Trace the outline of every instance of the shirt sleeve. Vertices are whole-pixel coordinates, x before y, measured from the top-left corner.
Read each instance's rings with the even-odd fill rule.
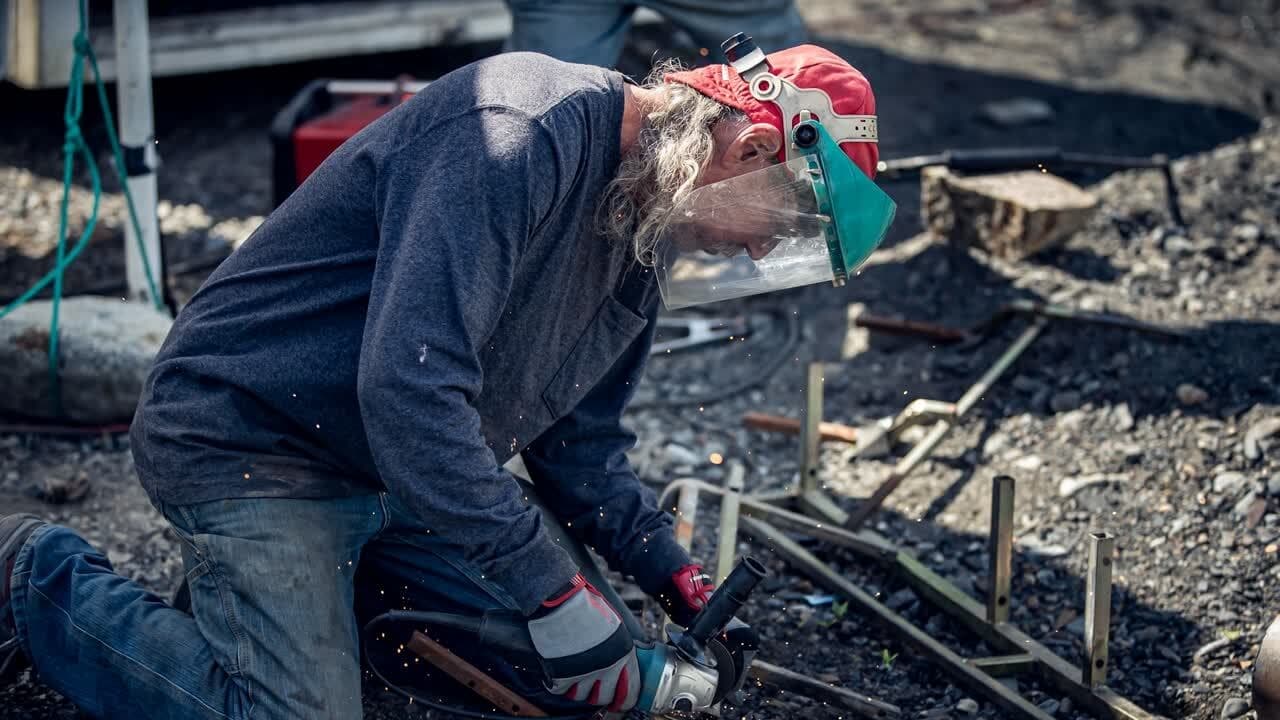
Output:
[[[482,108],[413,135],[420,136],[380,154],[375,193],[380,240],[362,343],[357,386],[361,416],[374,461],[384,485],[421,518],[438,540],[454,548],[487,579],[505,590],[527,615],[579,570],[569,555],[547,536],[539,511],[525,503],[517,481],[501,468],[484,438],[474,402],[484,383],[477,349],[484,346],[505,309],[515,269],[527,240],[556,202],[556,155],[543,126],[516,111]]]
[[[595,549],[614,569],[633,576],[641,589],[651,596],[656,595],[674,572],[691,561],[687,553],[675,541],[671,515],[658,508],[655,494],[638,479],[625,453],[635,445],[636,435],[623,426],[621,416],[640,380],[656,327],[658,296],[653,293],[648,308],[649,325],[567,417],[562,418],[524,450],[521,457],[540,495],[558,512],[575,536]]]

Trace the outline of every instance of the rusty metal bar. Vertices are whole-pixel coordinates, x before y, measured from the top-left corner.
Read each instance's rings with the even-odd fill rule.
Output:
[[[1115,538],[1107,532],[1092,532],[1089,536],[1088,574],[1086,581],[1085,634],[1083,680],[1090,688],[1105,684],[1108,661],[1108,648],[1110,617],[1112,562]]]
[[[717,562],[714,580],[716,587],[720,586],[733,568],[735,559],[739,520],[740,502],[744,485],[744,469],[741,463],[734,461],[729,465],[724,492],[721,498],[719,534],[717,549]]]
[[[852,691],[815,680],[809,677],[756,659],[749,670],[749,676],[760,684],[769,684],[790,692],[817,700],[849,710],[863,717],[879,720],[900,717],[902,713],[899,707]]]
[[[1043,330],[1048,322],[1047,318],[1037,317],[996,362],[956,403],[954,418],[937,422],[932,429],[894,468],[890,475],[870,497],[860,502],[844,524],[846,529],[857,530],[881,507],[886,499],[923,460],[927,458],[965,414],[980,400],[996,381],[1030,345]]]
[[[854,321],[857,326],[890,334],[924,337],[939,343],[953,343],[965,340],[969,336],[964,330],[928,322],[907,320],[873,315],[863,312]]]
[[[966,662],[973,666],[982,670],[993,677],[1012,677],[1027,673],[1033,669],[1035,662],[1034,656],[1027,653],[968,659]]]
[[[513,692],[487,674],[419,631],[414,631],[406,646],[416,654],[489,702],[503,713],[523,717],[547,717],[546,713],[532,703]]]
[[[966,663],[962,658],[907,620],[878,602],[870,595],[833,570],[798,544],[767,524],[752,518],[742,518],[742,530],[767,546],[818,584],[854,603],[865,611],[886,623],[911,644],[931,656],[958,684],[983,695],[1002,708],[1020,717],[1035,720],[1051,720],[1049,715],[983,671]]]
[[[743,415],[742,420],[744,427],[769,432],[777,432],[789,434],[800,434],[802,422],[798,419],[756,412],[748,412]],[[846,425],[830,422],[820,422],[819,431],[822,441],[835,441],[850,444],[856,444],[856,429]]]
[[[1007,622],[1010,614],[1011,592],[1014,489],[1015,484],[1013,477],[1002,475],[994,479],[992,489],[991,522],[990,538],[989,593],[987,605],[987,621],[991,623]]]

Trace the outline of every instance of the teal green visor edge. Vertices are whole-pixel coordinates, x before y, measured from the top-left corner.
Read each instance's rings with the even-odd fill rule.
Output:
[[[818,159],[822,173],[822,182],[815,184],[819,207],[833,219],[827,235],[835,284],[842,285],[847,278],[853,275],[883,241],[896,216],[896,203],[870,178],[859,169],[818,121],[805,120],[795,126],[791,135],[800,155]],[[806,135],[802,127],[812,127],[816,132],[816,142],[809,142],[807,147],[799,141]]]

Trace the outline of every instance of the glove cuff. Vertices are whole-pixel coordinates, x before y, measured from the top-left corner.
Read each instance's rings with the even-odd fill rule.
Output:
[[[564,584],[551,593],[548,598],[542,601],[533,616],[545,615],[547,611],[551,610],[561,605],[571,598],[574,594],[584,588],[589,588],[594,591],[593,587],[589,584],[581,573],[576,573]]]

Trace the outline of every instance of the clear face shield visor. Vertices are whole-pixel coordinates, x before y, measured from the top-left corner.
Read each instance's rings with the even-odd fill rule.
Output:
[[[881,242],[897,209],[892,200],[854,165],[816,120],[804,120],[792,130],[792,139],[799,154],[789,161],[696,189],[672,211],[670,223],[655,248],[655,272],[666,308],[675,309],[823,282],[841,286]]]

